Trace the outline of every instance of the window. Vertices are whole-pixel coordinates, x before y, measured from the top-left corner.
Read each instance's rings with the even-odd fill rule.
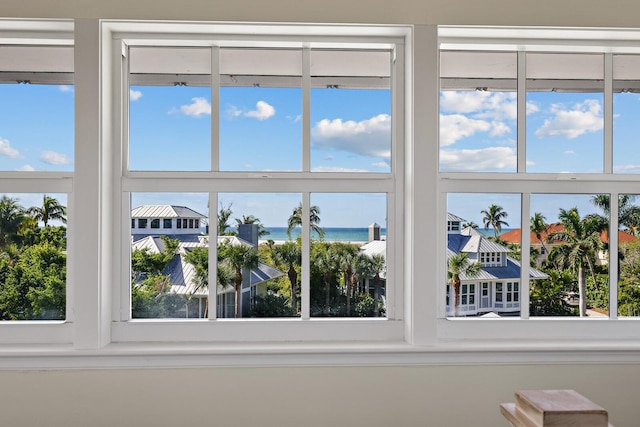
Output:
[[[141,218],[142,219],[138,219],[138,227],[139,229],[143,229],[147,228],[147,219]]]
[[[136,341],[144,328],[172,339],[217,340],[282,339],[277,323],[265,334],[252,322],[237,324],[243,333],[230,335],[233,330],[217,319],[286,317],[322,321],[323,337],[363,340],[384,334],[402,335],[402,269],[394,263],[402,254],[402,222],[394,220],[402,214],[404,155],[403,119],[404,38],[390,33],[375,38],[338,35],[310,42],[302,35],[270,33],[263,39],[259,32],[273,30],[256,26],[254,36],[236,36],[223,25],[211,25],[210,31],[185,39],[119,32],[113,37],[124,46],[121,81],[126,99],[114,99],[129,132],[123,135],[124,160],[122,181],[113,179],[122,192],[120,211],[138,215],[137,209],[146,209],[145,218],[166,216],[155,211],[176,211],[176,233],[154,236],[139,234],[122,239],[123,267],[118,293],[121,309],[113,330],[113,341]],[[164,149],[178,140],[197,155],[177,158]],[[289,335],[311,340],[303,323],[291,323]],[[211,321],[197,328],[187,322],[169,323],[176,318]],[[354,317],[384,318],[385,322],[353,322]],[[143,323],[148,318],[163,318],[165,323]],[[144,262],[149,257],[165,260],[158,264]],[[159,227],[159,219],[150,219],[152,228]],[[326,321],[338,317],[344,324]]]
[[[172,227],[172,219],[163,219],[163,228],[166,229],[171,229]]]

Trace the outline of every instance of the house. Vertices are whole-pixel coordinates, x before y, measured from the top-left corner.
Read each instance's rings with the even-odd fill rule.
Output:
[[[380,233],[380,225],[374,222],[368,228],[368,242],[359,248],[360,252],[368,257],[372,257],[376,255],[380,255],[386,259],[386,252],[387,242],[382,237]],[[372,276],[361,281],[358,287],[358,293],[367,293],[373,296],[374,294],[374,279]],[[379,274],[379,295],[385,305],[387,271],[386,264],[384,268]]]
[[[508,256],[510,250],[504,246],[490,240],[476,230],[469,227],[462,229],[461,225],[465,220],[448,212],[447,221],[447,261],[457,253],[466,253],[470,261],[480,263],[482,268],[477,276],[470,277],[462,272],[457,315],[466,316],[473,316],[491,312],[499,314],[517,314],[520,310],[520,284],[521,268],[519,262]],[[454,315],[453,298],[453,288],[447,284],[447,315]],[[546,274],[535,269],[531,268],[529,272],[531,280],[547,278]]]
[[[185,206],[163,205],[143,205],[132,210],[132,251],[145,249],[152,253],[160,253],[165,248],[161,236],[166,236],[179,241],[178,253],[168,265],[163,273],[170,277],[171,292],[197,300],[198,317],[204,317],[208,291],[198,286],[195,267],[185,260],[185,255],[196,247],[209,247],[209,236],[202,233],[199,227],[207,222],[205,216]],[[255,300],[255,296],[266,292],[266,282],[283,275],[284,273],[264,263],[261,263],[244,275],[241,293],[240,311],[245,317]],[[258,246],[257,224],[240,224],[239,229],[239,236],[217,236],[218,245],[224,244]],[[216,305],[217,317],[222,318],[235,317],[235,291],[232,285],[218,288]]]
[[[540,240],[533,231],[530,234],[530,246],[538,251],[540,255],[536,260],[536,265],[541,266],[547,258],[550,251],[555,247],[564,243],[560,241],[548,242],[547,237],[551,234],[564,231],[564,226],[560,223],[552,223],[547,226],[546,230],[540,233]],[[499,236],[500,240],[510,244],[521,245],[521,229],[517,228],[504,233]],[[619,229],[618,234],[618,243],[628,243],[636,240],[637,237]],[[608,264],[608,250],[604,249],[599,251],[598,256],[598,263],[602,265]],[[603,230],[600,234],[600,241],[607,246],[609,241],[607,232]]]

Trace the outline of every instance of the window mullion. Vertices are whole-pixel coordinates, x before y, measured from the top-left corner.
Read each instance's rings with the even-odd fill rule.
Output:
[[[604,166],[603,170],[605,174],[609,174],[613,173],[613,58],[611,53],[606,53],[604,56],[604,151],[603,156]]]
[[[208,239],[209,243],[208,260],[208,283],[209,285],[207,290],[208,294],[208,319],[217,319],[217,245],[218,237],[217,216],[218,194],[214,192],[209,192],[209,210]],[[211,223],[213,219],[217,219],[213,224]]]
[[[302,247],[301,255],[302,259],[301,266],[301,319],[310,319],[310,220],[309,216],[310,206],[310,196],[309,192],[304,192],[302,195],[302,227],[301,231]]]
[[[211,51],[211,112],[211,171],[220,171],[220,161],[219,157],[220,147],[220,90],[220,50],[219,46],[212,46]]]
[[[519,50],[517,58],[517,173],[526,173],[526,52]]]
[[[521,264],[520,279],[520,315],[522,319],[529,319],[530,297],[530,275],[529,271],[530,265],[530,258],[531,236],[529,224],[530,208],[530,193],[525,193],[521,195],[521,244],[520,248],[521,254],[520,266]]]
[[[310,171],[310,138],[311,127],[310,108],[311,110],[310,101],[311,80],[310,75],[310,49],[306,46],[302,51],[302,158],[302,169],[305,173]]]
[[[618,232],[619,226],[619,193],[613,192],[609,195],[610,199],[609,206],[610,204],[609,233],[609,261],[609,319],[617,319],[618,315],[618,288],[619,254],[618,250],[619,244]]]

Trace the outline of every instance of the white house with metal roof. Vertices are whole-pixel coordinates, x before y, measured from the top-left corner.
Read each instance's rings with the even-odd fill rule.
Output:
[[[169,276],[171,284],[170,292],[178,294],[198,301],[198,317],[204,316],[208,291],[197,284],[195,267],[185,260],[185,255],[196,247],[209,247],[209,237],[200,230],[201,225],[206,224],[207,217],[187,207],[167,205],[150,206],[145,204],[132,210],[132,252],[136,250],[146,250],[150,253],[161,253],[164,248],[164,243],[161,236],[166,236],[179,241],[178,252],[162,273]],[[257,267],[244,274],[241,293],[240,310],[243,315],[247,314],[256,295],[266,292],[266,281],[281,277],[284,273],[264,263],[260,263]],[[238,236],[217,236],[218,245],[225,243],[232,245],[245,245],[257,247],[257,224],[241,224]],[[235,316],[235,293],[232,285],[217,288],[217,316],[222,318]],[[151,224],[160,225],[150,228]]]
[[[466,253],[470,261],[481,263],[481,270],[477,276],[471,277],[465,274],[461,274],[461,283],[459,296],[458,315],[463,316],[469,316],[492,312],[499,314],[515,314],[520,312],[520,278],[521,266],[518,261],[508,256],[510,249],[488,239],[481,233],[474,229],[469,227],[462,229],[463,219],[452,214],[448,214],[447,223],[447,261],[453,256],[459,253]],[[453,298],[453,288],[447,284],[447,315],[454,315]],[[531,280],[547,278],[546,274],[530,267],[529,272]]]

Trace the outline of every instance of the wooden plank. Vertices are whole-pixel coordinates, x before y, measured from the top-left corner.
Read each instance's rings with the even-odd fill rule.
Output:
[[[573,390],[525,390],[516,392],[516,416],[527,425],[532,427],[608,427],[608,414],[606,410]]]

